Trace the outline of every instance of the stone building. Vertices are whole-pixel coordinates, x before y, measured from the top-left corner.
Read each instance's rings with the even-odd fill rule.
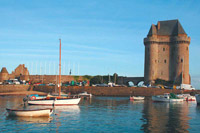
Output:
[[[170,81],[176,84],[180,84],[182,83],[186,84],[190,84],[189,65],[189,52],[190,36],[189,38],[180,23],[179,20],[168,20],[166,21],[158,21],[157,25],[152,24],[148,34],[146,38],[144,38],[145,52],[145,61],[144,80],[146,84],[149,83],[154,83],[156,79],[161,79],[166,81]]]
[[[0,82],[2,82],[9,79],[9,74],[6,68],[4,67],[3,67],[0,73]]]
[[[10,75],[5,67],[3,67],[0,73],[0,82],[2,82],[9,79],[13,79],[18,78],[16,79],[24,80],[28,81],[29,79],[29,72],[27,68],[26,68],[24,64],[20,64]]]
[[[25,80],[28,81],[29,79],[29,72],[27,68],[27,66],[26,68],[24,64],[20,64],[12,73],[13,74],[11,74],[13,78],[17,78],[21,80]]]

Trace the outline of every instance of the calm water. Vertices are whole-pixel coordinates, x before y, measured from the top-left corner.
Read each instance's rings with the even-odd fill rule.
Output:
[[[8,117],[5,108],[21,108],[21,105],[23,97],[0,97],[0,132],[63,132],[200,132],[200,107],[196,106],[196,102],[186,102],[174,104],[168,103],[154,103],[148,99],[143,102],[137,102],[129,101],[127,96],[123,98],[115,97],[95,97],[89,100],[82,100],[79,106],[75,106],[59,107],[54,108],[54,114],[52,114],[50,118],[19,118]],[[31,108],[36,108],[36,106],[28,106]]]

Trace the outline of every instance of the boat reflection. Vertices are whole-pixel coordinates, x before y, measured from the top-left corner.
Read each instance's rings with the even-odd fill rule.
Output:
[[[54,119],[51,117],[15,117],[7,116],[6,119],[9,120],[16,120],[18,122],[33,123],[41,123],[46,124],[44,123],[49,123]]]
[[[149,101],[144,103],[143,116],[142,120],[144,123],[141,128],[142,131],[147,132],[188,132],[189,126],[188,121],[192,118],[188,117],[189,111],[189,107],[187,106],[191,106],[186,102],[178,103],[151,103],[153,102],[149,100]]]
[[[61,112],[66,112],[75,113],[79,113],[80,111],[80,109],[78,105],[74,105],[70,106],[54,106],[54,108],[53,108],[56,113]]]
[[[146,101],[142,100],[130,100],[130,103],[133,104],[142,104]]]

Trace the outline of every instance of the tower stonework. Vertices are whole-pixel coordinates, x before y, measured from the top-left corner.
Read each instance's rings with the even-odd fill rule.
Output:
[[[151,83],[153,83],[156,79],[160,79],[173,82],[175,84],[190,84],[189,65],[189,51],[190,37],[188,37],[178,20],[169,20],[167,21],[158,21],[157,25],[152,24],[152,25],[146,38],[144,38],[145,51],[145,55],[144,80],[146,84]]]

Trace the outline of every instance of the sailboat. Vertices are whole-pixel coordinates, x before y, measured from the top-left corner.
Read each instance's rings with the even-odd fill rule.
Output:
[[[47,98],[41,99],[28,100],[28,104],[31,105],[40,105],[55,106],[60,106],[71,105],[75,105],[79,104],[79,103],[81,99],[82,98],[76,97],[71,97],[61,96],[61,38],[60,40],[60,45],[59,60],[59,82],[58,86],[59,90],[59,95],[57,96],[53,96],[47,97],[49,96],[45,97]]]

